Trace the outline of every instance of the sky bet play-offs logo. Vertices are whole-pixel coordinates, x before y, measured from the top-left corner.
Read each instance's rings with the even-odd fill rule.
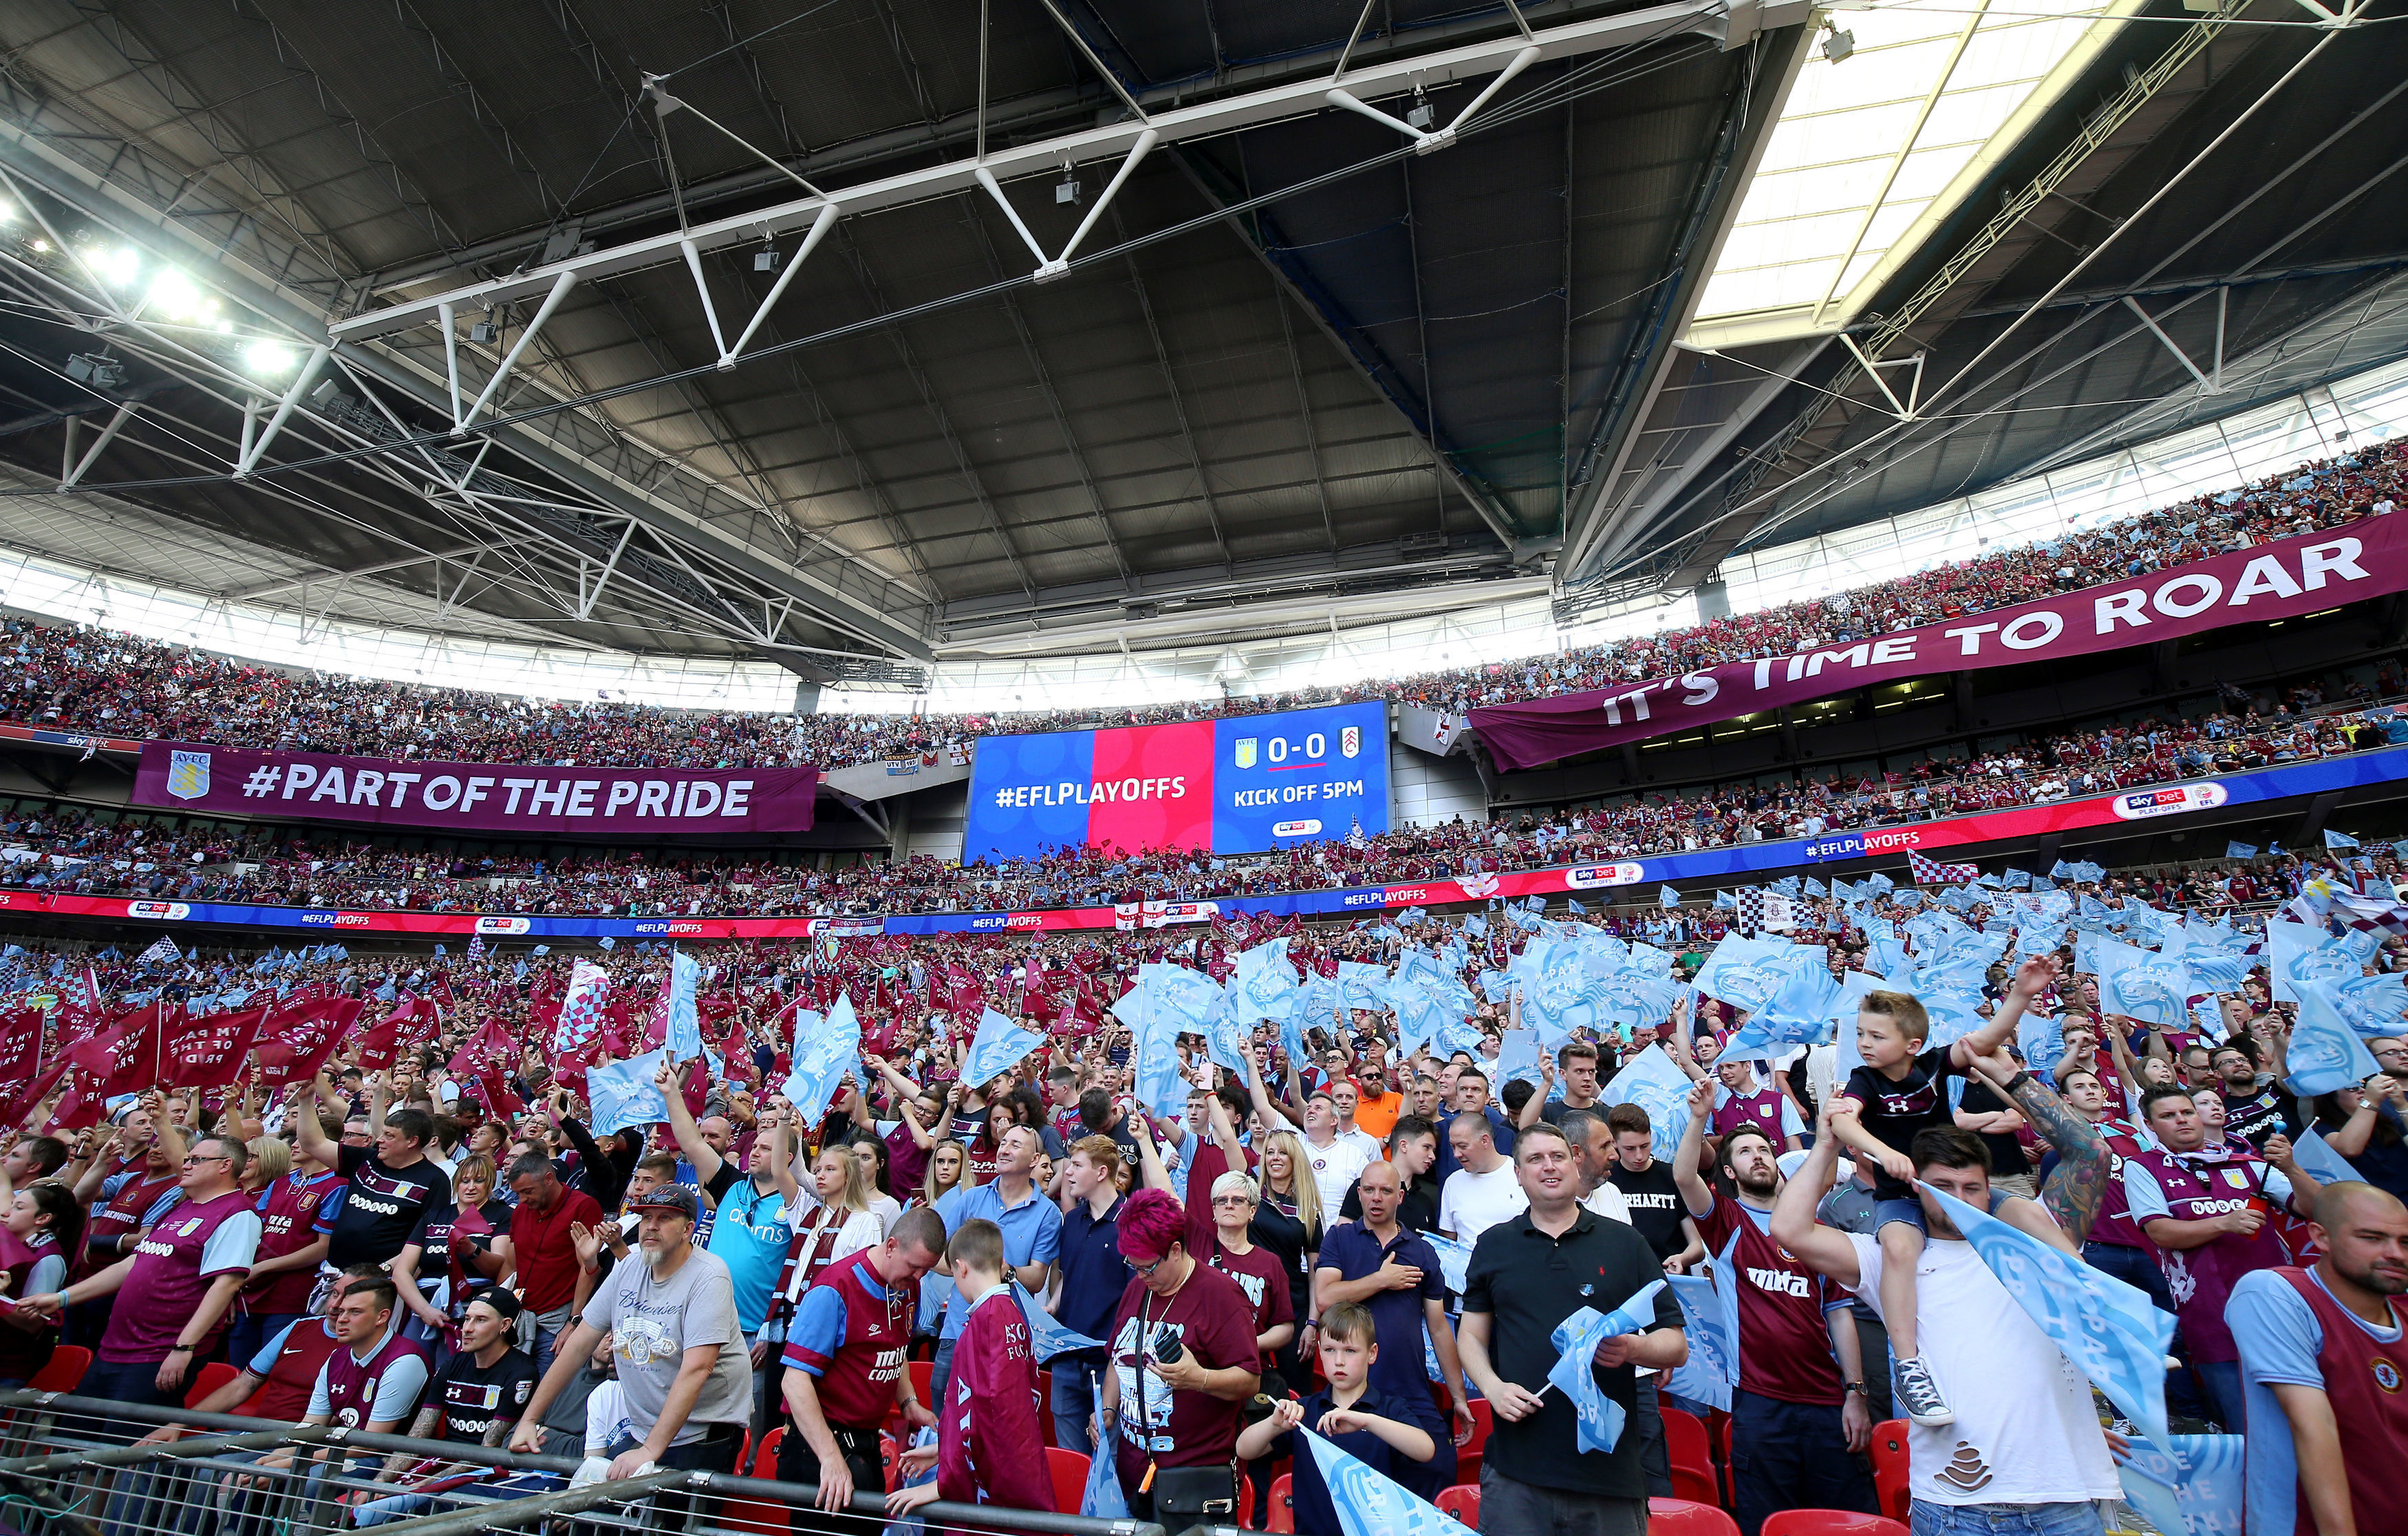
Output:
[[[1092,844],[1132,851],[1167,847],[1222,853],[1254,852],[1348,835],[1358,823],[1367,836],[1388,829],[1388,759],[1384,704],[1366,703],[1237,718],[1095,731],[984,738],[979,745],[968,799],[963,858],[1029,857],[1052,848]]]

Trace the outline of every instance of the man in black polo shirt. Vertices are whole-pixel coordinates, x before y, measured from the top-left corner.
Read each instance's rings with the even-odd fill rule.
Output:
[[[450,1175],[423,1152],[434,1133],[431,1115],[408,1107],[385,1114],[386,1085],[380,1073],[369,1123],[373,1149],[338,1144],[325,1137],[319,1115],[305,1095],[292,1117],[298,1149],[342,1174],[349,1184],[336,1217],[325,1263],[338,1270],[358,1262],[387,1264],[407,1244],[427,1209],[451,1202]],[[313,1083],[318,1100],[334,1108],[343,1102],[322,1070]]]
[[[1574,1153],[1559,1130],[1542,1123],[1525,1131],[1514,1147],[1517,1177],[1530,1202],[1527,1212],[1484,1230],[1469,1261],[1458,1346],[1466,1372],[1492,1402],[1495,1423],[1483,1466],[1483,1529],[1550,1531],[1556,1536],[1645,1536],[1649,1493],[1640,1454],[1644,1437],[1633,1416],[1611,1455],[1580,1453],[1575,1408],[1560,1390],[1539,1394],[1558,1357],[1549,1335],[1584,1305],[1607,1313],[1664,1275],[1662,1262],[1632,1226],[1598,1217],[1579,1204],[1581,1183]],[[1610,1398],[1633,1415],[1637,1406],[1635,1366],[1668,1371],[1685,1362],[1688,1351],[1678,1303],[1668,1290],[1656,1293],[1653,1328],[1598,1343],[1593,1370]]]

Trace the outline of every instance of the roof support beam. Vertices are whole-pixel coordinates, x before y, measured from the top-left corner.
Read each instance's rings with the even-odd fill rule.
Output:
[[[480,309],[544,292],[566,270],[589,280],[683,259],[680,241],[689,239],[703,252],[808,225],[829,200],[840,203],[847,214],[876,211],[961,193],[981,185],[982,175],[1000,183],[1096,160],[1127,156],[1149,133],[1166,146],[1324,108],[1331,79],[1318,77],[1024,144],[992,148],[984,160],[953,160],[845,188],[644,238],[339,321],[329,329],[341,340],[360,340],[434,322],[443,303]],[[1751,36],[1768,22],[1766,0],[1670,0],[1641,9],[1548,28],[1526,39],[1517,35],[1413,56],[1384,59],[1353,70],[1345,83],[1356,95],[1371,97],[1499,72],[1532,49],[1540,60],[1570,58],[1695,32],[1717,39]]]

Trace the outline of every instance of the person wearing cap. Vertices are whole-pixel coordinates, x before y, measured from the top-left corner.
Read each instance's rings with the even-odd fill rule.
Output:
[[[495,1286],[480,1293],[465,1307],[459,1328],[459,1347],[435,1374],[408,1435],[499,1448],[530,1398],[538,1374],[529,1354],[510,1346],[523,1308],[516,1294]],[[404,1479],[415,1485],[438,1478],[490,1475],[481,1465],[462,1462],[428,1463],[408,1451],[390,1455],[374,1478],[380,1485]],[[354,1512],[354,1525],[365,1527],[399,1519],[432,1507],[434,1494],[404,1493],[369,1500]]]
[[[699,1209],[693,1189],[664,1184],[630,1205],[639,1218],[639,1263],[619,1265],[588,1299],[575,1327],[556,1344],[551,1366],[518,1416],[509,1448],[534,1455],[543,1443],[545,1412],[584,1366],[603,1334],[611,1338],[630,1434],[612,1445],[607,1477],[621,1480],[651,1468],[731,1471],[752,1415],[752,1371],[749,1344],[737,1317],[733,1284],[725,1261],[692,1243]],[[659,1512],[669,1527],[682,1527],[687,1511],[664,1504]]]

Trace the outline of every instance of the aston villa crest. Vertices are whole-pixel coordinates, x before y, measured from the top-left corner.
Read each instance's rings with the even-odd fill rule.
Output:
[[[1234,744],[1235,765],[1239,769],[1252,768],[1257,761],[1258,738],[1239,738]]]
[[[204,797],[209,793],[211,755],[208,752],[171,751],[165,787],[171,797],[191,800]]]
[[[1354,725],[1342,726],[1340,735],[1340,753],[1343,757],[1351,759],[1358,755],[1361,748],[1361,727]]]

